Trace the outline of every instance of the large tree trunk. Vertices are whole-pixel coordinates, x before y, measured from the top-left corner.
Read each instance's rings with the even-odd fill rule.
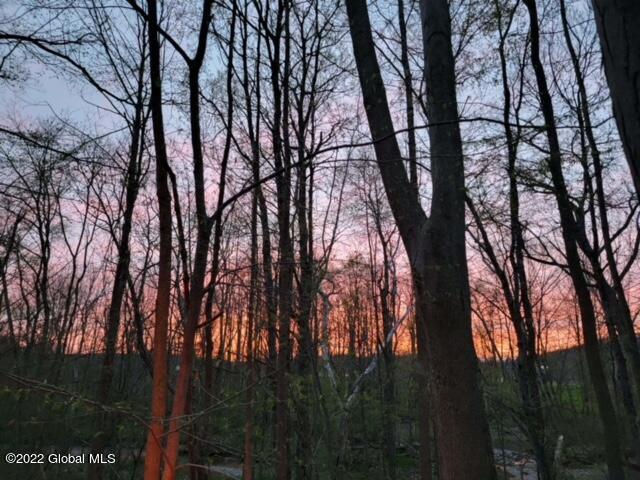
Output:
[[[610,89],[616,123],[638,196],[640,199],[640,28],[640,2],[636,0],[592,0],[595,18],[600,42],[607,81]]]
[[[430,385],[433,390],[440,479],[476,478],[489,479],[495,476],[489,429],[486,419],[478,377],[478,369],[471,329],[470,298],[465,243],[465,193],[463,156],[459,125],[452,122],[458,119],[454,61],[451,43],[451,32],[448,1],[444,0],[422,0],[421,7],[427,92],[426,102],[431,126],[429,130],[433,190],[430,224],[424,250],[426,268],[417,275],[416,284],[420,318],[427,333],[418,337],[427,339],[427,350],[431,368]]]
[[[489,430],[478,379],[478,368],[471,331],[471,317],[465,246],[464,171],[456,101],[454,65],[448,5],[447,0],[426,0],[421,3],[425,44],[425,76],[429,91],[427,99],[430,121],[433,125],[430,130],[433,194],[431,218],[427,218],[415,195],[405,171],[390,114],[385,90],[375,52],[366,0],[347,0],[347,8],[355,58],[363,94],[364,104],[386,193],[410,261],[416,297],[419,356],[429,363],[440,476],[443,480],[467,478],[494,479],[495,475]]]

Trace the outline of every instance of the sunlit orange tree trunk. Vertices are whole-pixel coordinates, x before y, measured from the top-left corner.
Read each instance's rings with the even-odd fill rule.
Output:
[[[162,105],[160,50],[157,25],[157,7],[156,0],[148,0],[148,23],[150,74],[151,80],[151,111],[156,161],[156,193],[158,201],[159,228],[160,232],[159,242],[158,280],[155,308],[155,322],[153,348],[153,374],[151,408],[151,421],[147,438],[144,471],[145,480],[160,480],[163,452],[164,418],[166,414],[167,402],[167,336],[171,289],[172,224],[171,211],[171,199],[168,184],[168,161],[166,149]]]

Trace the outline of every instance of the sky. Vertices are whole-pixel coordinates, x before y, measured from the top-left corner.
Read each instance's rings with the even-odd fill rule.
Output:
[[[69,76],[64,77],[54,74],[52,69],[31,60],[20,65],[27,74],[27,80],[14,83],[0,90],[0,126],[10,126],[15,121],[26,126],[48,118],[58,116],[82,125],[88,131],[107,131],[115,125],[122,125],[107,110],[107,101],[82,79],[74,80]],[[495,92],[497,87],[488,83],[484,77],[479,75],[480,80],[474,81],[474,75],[491,62],[483,44],[478,50],[469,54],[467,69],[471,71],[467,88],[461,88],[459,95],[462,110],[471,116],[477,111],[486,114],[488,102],[499,106],[500,99]],[[165,112],[171,133],[174,147],[183,145],[182,154],[188,159],[188,135],[182,131],[184,116],[174,107],[166,106]],[[465,126],[466,140],[473,137],[486,135],[486,129],[475,125]],[[15,12],[19,3],[10,0],[0,7],[0,15]],[[345,250],[355,247],[354,236],[346,234],[339,240]],[[214,72],[220,66],[216,61],[217,52],[212,48],[212,61],[206,62]],[[183,67],[182,60],[177,55],[169,59],[168,64]],[[471,144],[467,142],[466,146],[468,156],[476,154]],[[548,218],[548,212],[533,212],[543,215]],[[339,250],[333,257],[342,257]],[[168,88],[165,93],[168,98],[171,93]],[[207,77],[213,77],[212,72],[208,72]],[[395,91],[392,87],[388,86],[389,91]],[[0,29],[4,27],[0,19]],[[172,87],[178,90],[180,85]],[[484,155],[482,148],[479,155]]]

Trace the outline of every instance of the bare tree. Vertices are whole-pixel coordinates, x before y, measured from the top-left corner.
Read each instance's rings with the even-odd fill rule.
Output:
[[[160,239],[158,269],[158,282],[155,306],[155,315],[153,345],[153,381],[151,399],[151,420],[146,442],[144,474],[145,480],[158,480],[162,474],[162,464],[165,453],[163,444],[165,431],[164,423],[167,407],[167,396],[168,376],[167,367],[168,353],[167,336],[168,332],[171,283],[172,227],[171,197],[168,184],[168,175],[169,167],[166,146],[162,102],[161,51],[158,27],[157,1],[150,0],[148,4],[148,20],[149,56],[151,91],[150,105],[156,161],[156,194],[159,208],[158,212],[159,220]]]
[[[446,479],[479,477],[488,479],[495,477],[489,431],[485,415],[477,373],[477,363],[471,335],[471,319],[464,236],[464,169],[455,90],[455,77],[448,3],[444,1],[422,1],[423,30],[428,114],[429,113],[433,194],[430,217],[426,215],[410,187],[395,135],[371,33],[371,27],[365,1],[354,0],[346,2],[354,51],[366,112],[380,170],[387,195],[409,258],[416,295],[419,355],[424,369],[429,368],[437,439],[440,477]],[[421,415],[428,415],[423,404]],[[430,448],[422,442],[421,449]]]
[[[557,130],[552,98],[549,91],[544,67],[540,57],[540,41],[539,24],[536,0],[524,0],[529,13],[531,42],[531,60],[535,74],[541,110],[546,124],[546,132],[550,153],[547,162],[553,184],[560,217],[561,229],[569,271],[578,300],[588,365],[605,434],[605,447],[610,479],[625,479],[622,463],[619,429],[615,411],[608,388],[599,350],[599,344],[594,307],[583,271],[579,254],[578,239],[581,234],[574,214],[562,169],[562,155]]]

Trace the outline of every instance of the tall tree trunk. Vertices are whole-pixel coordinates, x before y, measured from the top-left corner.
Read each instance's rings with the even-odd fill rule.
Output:
[[[472,339],[470,302],[465,246],[464,170],[456,101],[454,66],[448,5],[447,0],[425,0],[421,2],[425,51],[425,76],[428,89],[427,103],[429,109],[433,195],[430,219],[425,213],[414,194],[402,162],[402,158],[393,127],[385,90],[375,52],[366,0],[348,0],[346,4],[355,58],[367,116],[379,167],[388,199],[410,261],[416,298],[418,347],[423,369],[429,367],[438,453],[440,478],[445,480],[467,478],[495,479],[495,471],[491,443],[478,376],[478,366]]]
[[[183,416],[187,411],[195,344],[195,334],[200,318],[206,273],[208,252],[212,228],[212,220],[207,214],[205,192],[203,148],[202,144],[200,121],[200,88],[199,81],[201,68],[204,60],[211,19],[212,0],[204,0],[201,19],[198,44],[194,58],[188,61],[189,73],[189,103],[191,143],[193,159],[194,192],[196,209],[196,243],[188,295],[187,317],[184,327],[179,371],[176,383],[167,437],[165,467],[163,473],[163,480],[175,480]],[[219,211],[218,222],[221,216]]]
[[[620,480],[625,478],[622,463],[622,456],[618,423],[608,387],[599,349],[599,342],[594,308],[586,279],[582,267],[577,244],[580,234],[578,225],[574,216],[562,169],[562,159],[551,95],[547,84],[545,71],[540,56],[540,36],[536,0],[523,0],[529,12],[531,43],[531,59],[536,79],[541,109],[544,117],[550,152],[548,163],[560,216],[560,222],[570,276],[577,296],[582,326],[587,362],[604,430],[606,458],[610,480]]]
[[[159,208],[158,216],[160,233],[158,271],[158,280],[155,307],[155,320],[153,358],[153,371],[150,426],[147,437],[144,470],[144,480],[160,480],[162,471],[164,422],[167,406],[167,341],[169,310],[171,294],[172,221],[171,216],[171,198],[168,183],[168,161],[166,149],[162,105],[162,84],[160,60],[161,56],[158,30],[157,5],[156,0],[148,0],[148,24],[151,91],[151,111],[156,161],[156,192]]]
[[[608,339],[613,360],[614,380],[618,385],[619,392],[627,417],[628,431],[632,445],[636,453],[639,447],[638,415],[633,394],[631,379],[629,377],[627,362],[620,345],[619,337],[615,327],[615,323],[611,318],[616,314],[610,311],[610,305],[603,303],[603,309],[605,312],[605,321],[609,338]]]
[[[616,123],[638,196],[640,200],[640,29],[640,3],[636,0],[592,0],[593,9],[602,52],[604,66],[608,84],[610,89]]]
[[[276,178],[279,259],[278,264],[277,308],[277,346],[278,346],[275,375],[276,384],[275,415],[275,462],[277,480],[289,480],[291,472],[289,458],[290,441],[289,388],[291,341],[292,294],[294,270],[294,252],[290,229],[291,225],[291,150],[289,144],[289,118],[290,44],[289,27],[291,3],[286,0],[277,9],[276,32],[273,36],[274,53],[270,63],[274,108],[273,122],[271,130],[275,170],[279,172]],[[284,38],[284,57],[281,51]]]
[[[619,365],[619,372],[622,376],[620,380],[625,381],[624,369],[630,366],[636,389],[636,399],[640,402],[640,349],[636,336],[630,310],[614,253],[614,246],[612,241],[605,195],[602,171],[603,170],[600,149],[597,143],[591,120],[591,115],[584,78],[577,53],[573,45],[572,34],[568,19],[565,0],[561,0],[560,4],[563,29],[565,38],[571,58],[579,93],[582,123],[592,159],[594,172],[596,205],[599,215],[602,234],[603,246],[613,286],[608,282],[604,274],[604,270],[600,265],[598,249],[583,248],[590,259],[606,315],[618,331],[620,345],[625,356],[625,367]],[[628,408],[633,404],[631,399],[631,403],[626,400],[625,404]],[[634,418],[636,424],[638,419]]]
[[[440,478],[495,478],[492,447],[478,377],[478,368],[471,330],[470,298],[465,243],[465,194],[463,152],[459,125],[452,122],[458,119],[454,58],[452,52],[449,7],[447,0],[422,0],[420,4],[424,47],[427,115],[432,125],[429,129],[433,191],[428,237],[423,247],[427,263],[416,280],[422,322],[427,333],[423,336],[429,344],[421,346],[427,349],[431,369],[430,382],[433,391]],[[471,451],[460,450],[460,445],[464,443]],[[461,406],[460,398],[466,398]]]

